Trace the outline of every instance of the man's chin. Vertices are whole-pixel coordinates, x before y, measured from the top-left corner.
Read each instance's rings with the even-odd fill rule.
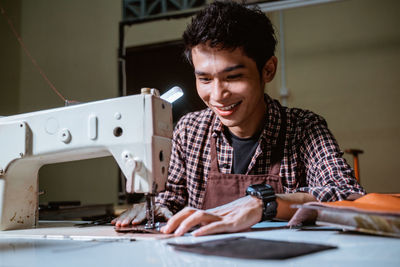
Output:
[[[218,116],[220,120],[223,125],[229,128],[232,127],[238,126],[238,124],[237,120],[224,118],[225,117]]]

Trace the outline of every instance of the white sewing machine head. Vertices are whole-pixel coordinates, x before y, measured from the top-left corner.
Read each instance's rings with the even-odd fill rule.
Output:
[[[167,177],[171,148],[171,142],[173,126],[171,104],[154,94],[141,94],[105,100],[0,118],[0,230],[23,228],[30,228],[36,226],[38,218],[38,172],[42,165],[47,164],[101,157],[112,155],[115,159],[127,179],[127,192],[155,193],[164,189]]]

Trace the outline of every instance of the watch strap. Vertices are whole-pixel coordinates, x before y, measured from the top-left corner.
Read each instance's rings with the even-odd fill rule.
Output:
[[[270,220],[276,216],[277,212],[277,206],[276,197],[273,189],[270,185],[266,184],[253,184],[248,187],[246,191],[246,195],[250,195],[258,198],[262,200],[263,202],[263,208],[261,220],[262,221]]]

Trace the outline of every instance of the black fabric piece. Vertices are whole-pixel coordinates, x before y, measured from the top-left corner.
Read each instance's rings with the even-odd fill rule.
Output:
[[[169,243],[167,244],[173,246],[176,250],[181,251],[196,253],[204,255],[222,256],[227,257],[247,259],[272,259],[276,260],[281,259],[286,259],[309,254],[325,250],[338,248],[334,246],[308,243],[267,240],[242,237],[233,237],[231,238],[219,239],[215,240],[189,244],[179,244]]]
[[[258,144],[259,134],[254,137],[246,138],[240,138],[236,136],[228,130],[225,130],[225,134],[228,140],[232,146],[234,151],[233,168],[233,174],[245,174],[247,170],[251,160],[257,148]]]

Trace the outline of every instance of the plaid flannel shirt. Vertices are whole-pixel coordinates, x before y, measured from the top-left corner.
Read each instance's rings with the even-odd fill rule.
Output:
[[[336,141],[323,118],[309,111],[300,109],[282,107],[287,115],[287,128],[283,159],[281,160],[280,174],[285,193],[302,192],[310,193],[320,201],[333,201],[346,199],[352,193],[365,194],[364,189],[357,183],[352,169],[344,159]],[[157,203],[167,207],[175,213],[187,205],[196,208],[201,208],[205,194],[207,179],[211,161],[210,150],[210,137],[217,137],[216,146],[219,169],[221,173],[231,173],[233,161],[233,149],[224,134],[222,122],[217,118],[212,124],[215,115],[212,110],[207,109],[190,113],[181,118],[174,130],[171,155],[166,190],[160,193],[156,199]],[[271,152],[276,144],[281,123],[280,104],[266,95],[265,100],[267,105],[265,126],[259,139],[258,147],[249,164],[246,174],[267,174],[271,161]]]

